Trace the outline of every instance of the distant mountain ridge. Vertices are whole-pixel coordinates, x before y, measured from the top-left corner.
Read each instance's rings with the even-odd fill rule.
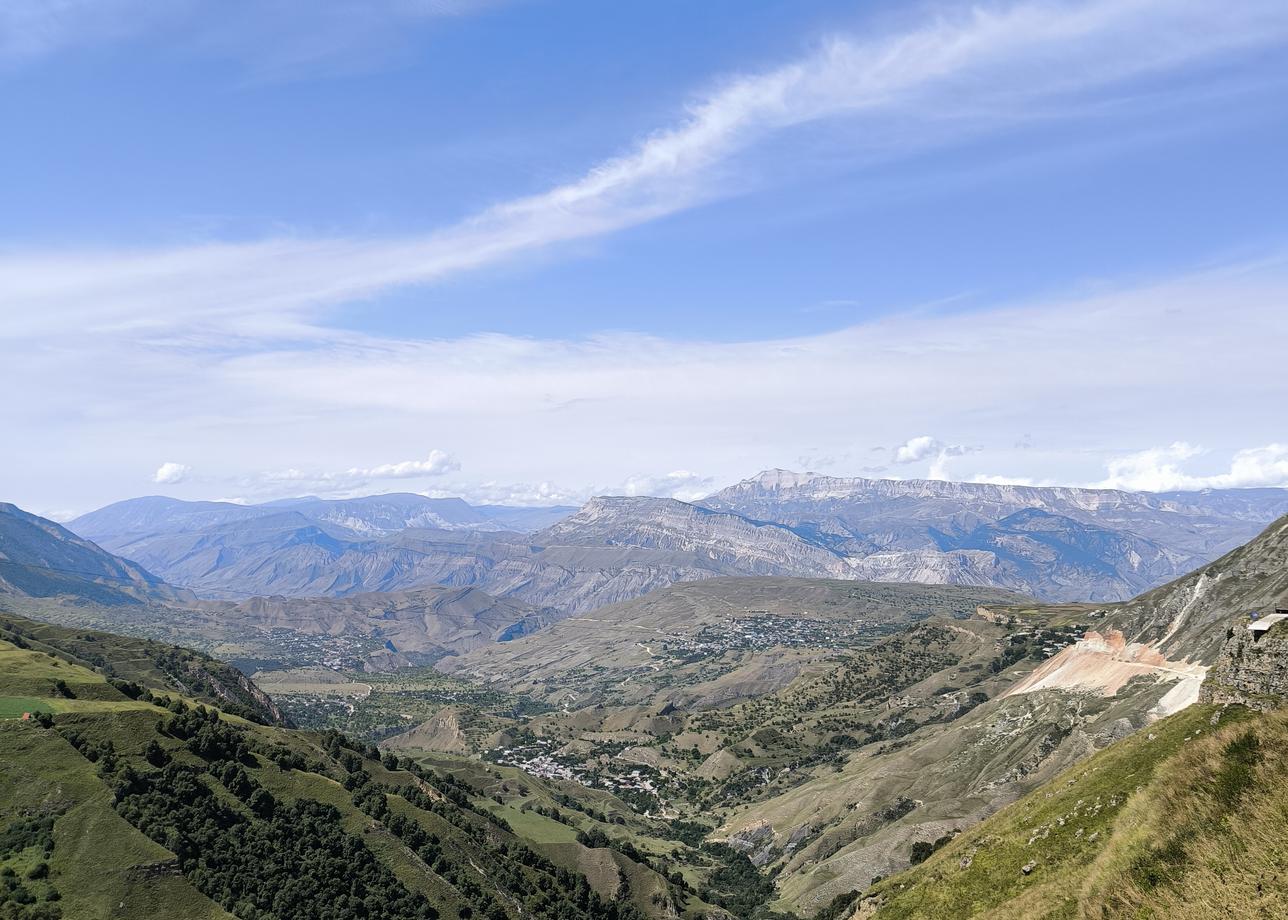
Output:
[[[221,630],[233,636],[283,628],[302,635],[375,639],[383,642],[383,650],[363,656],[365,668],[388,669],[425,663],[445,655],[471,651],[485,645],[510,640],[542,628],[555,620],[554,611],[538,609],[513,599],[498,599],[476,588],[432,586],[405,592],[360,594],[341,598],[315,597],[306,598],[256,597],[241,602],[207,601],[195,605]]]
[[[0,610],[12,610],[49,621],[82,626],[108,625],[136,636],[174,638],[236,658],[245,657],[239,648],[288,649],[302,641],[318,640],[351,663],[383,669],[413,665],[525,635],[555,621],[559,613],[512,598],[496,598],[475,587],[431,584],[408,591],[354,594],[343,597],[254,597],[240,601],[198,600],[193,593],[170,585],[134,562],[115,556],[55,523],[0,502]],[[217,554],[219,533],[281,535],[283,525],[303,553],[321,554],[345,545],[329,531],[346,533],[332,525],[316,525],[292,509],[239,520],[203,502],[185,514],[190,520],[219,522],[195,538],[194,557],[208,563],[212,551]],[[145,521],[153,511],[145,504],[136,512]]]
[[[706,497],[699,505],[785,526],[851,560],[858,578],[991,585],[1024,591],[1047,600],[1125,600],[1191,570],[1245,542],[1288,509],[1288,489],[1218,490],[1156,494],[1114,490],[918,480],[875,480],[770,470]]]
[[[117,502],[78,517],[69,523],[70,530],[106,546],[151,535],[189,531],[291,511],[318,523],[337,525],[357,534],[380,536],[411,528],[528,532],[546,526],[577,509],[568,505],[525,508],[502,505],[472,505],[459,498],[431,498],[414,493],[393,493],[349,499],[325,499],[309,496],[255,504],[202,501],[191,502],[162,496],[150,496]]]
[[[1050,601],[1115,601],[1128,599],[1190,571],[1251,538],[1288,507],[1286,489],[1225,490],[1159,495],[1109,490],[912,480],[847,479],[771,469],[692,504],[666,498],[601,496],[574,510],[471,506],[460,500],[398,494],[332,501],[310,497],[254,506],[148,498],[117,503],[72,521],[71,529],[207,598],[242,599],[255,595],[332,596],[410,590],[429,585],[469,586],[568,614],[622,601],[672,583],[711,577],[761,575],[956,584],[1007,589]]]
[[[1211,489],[1156,493],[1064,486],[1038,486],[981,482],[958,482],[945,480],[848,478],[770,469],[719,491],[698,502],[706,506],[737,505],[760,500],[781,504],[788,501],[811,502],[842,499],[874,501],[913,498],[968,502],[975,507],[999,506],[1009,508],[1034,507],[1057,513],[1101,511],[1114,508],[1171,511],[1221,510],[1229,516],[1260,520],[1266,506],[1288,508],[1288,489],[1276,488],[1238,489]]]
[[[847,563],[831,550],[782,525],[752,520],[746,517],[672,499],[645,497],[596,497],[571,516],[533,536],[533,541],[541,544],[628,546],[699,554],[719,564],[736,565],[750,574],[846,577],[849,573]]]
[[[191,600],[193,595],[173,588],[139,565],[113,555],[55,523],[27,512],[10,503],[0,503],[0,593],[35,598],[51,598],[71,593],[107,605],[136,605],[140,603]]]

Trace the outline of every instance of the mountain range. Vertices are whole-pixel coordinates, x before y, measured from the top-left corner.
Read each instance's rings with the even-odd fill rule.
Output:
[[[1106,490],[909,480],[845,479],[775,470],[766,472],[693,503],[654,497],[595,497],[578,509],[473,506],[461,500],[398,494],[344,500],[294,499],[253,506],[152,497],[119,502],[71,521],[72,531],[205,598],[242,599],[257,595],[334,596],[413,589],[433,584],[466,585],[570,614],[635,597],[674,582],[724,576],[763,575],[955,584],[1004,588],[1048,601],[1122,601],[1179,576],[1244,542],[1288,508],[1288,489],[1215,490],[1158,494]]]
[[[475,587],[431,584],[405,591],[354,594],[341,597],[256,597],[239,600],[199,600],[192,592],[173,587],[134,562],[118,557],[55,523],[0,502],[0,606],[58,622],[120,630],[155,639],[178,641],[237,660],[324,659],[390,669],[419,663],[530,633],[556,620],[557,613],[513,598],[496,598]],[[221,520],[217,527],[253,527],[271,517],[228,520],[222,508],[199,508],[196,515]]]
[[[772,470],[703,498],[701,505],[783,525],[853,561],[858,576],[883,580],[987,584],[1019,590],[1046,600],[1124,600],[1189,571],[1255,536],[1268,523],[1288,511],[1288,489],[1209,490],[1194,492],[1149,493],[1063,487],[1042,487],[921,480],[850,479]]]

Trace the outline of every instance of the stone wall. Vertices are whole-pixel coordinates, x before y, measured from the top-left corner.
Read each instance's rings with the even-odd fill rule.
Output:
[[[1200,692],[1200,702],[1241,703],[1257,709],[1268,710],[1288,705],[1288,620],[1277,624],[1257,638],[1241,624],[1233,627],[1216,663],[1209,672]]]

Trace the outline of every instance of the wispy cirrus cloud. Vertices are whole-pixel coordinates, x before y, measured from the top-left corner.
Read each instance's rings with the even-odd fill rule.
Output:
[[[925,462],[938,457],[934,442],[951,443],[969,431],[977,470],[1043,481],[1089,482],[1132,444],[1169,443],[1178,436],[1240,450],[1274,441],[1275,408],[1288,403],[1288,377],[1273,373],[1288,335],[1288,261],[1189,275],[1097,294],[934,318],[892,316],[828,334],[749,342],[700,342],[618,334],[567,340],[488,335],[445,340],[410,340],[335,333],[325,347],[294,340],[249,353],[143,347],[110,335],[85,339],[71,361],[63,348],[13,349],[0,364],[0,392],[24,394],[3,407],[6,430],[24,432],[0,453],[0,479],[13,483],[49,483],[49,494],[32,493],[33,507],[91,506],[129,494],[110,484],[136,482],[139,456],[200,458],[201,475],[176,487],[186,497],[243,494],[258,498],[388,488],[374,474],[442,470],[432,483],[439,492],[526,504],[576,502],[592,492],[653,491],[734,482],[762,468],[793,465],[805,443],[820,457],[852,457],[829,473],[858,474],[873,445],[904,445],[909,430],[943,433],[909,448]],[[1160,457],[1114,468],[1112,485],[1163,488],[1150,469],[1186,461]],[[426,431],[447,433],[461,470],[421,448]],[[1274,469],[1275,455],[1247,454],[1236,469]],[[1229,485],[1272,481],[1240,472]],[[678,471],[672,477],[640,474],[652,470]],[[416,461],[363,462],[362,456]]]
[[[165,3],[144,3],[139,0],[8,0],[0,5],[0,63],[13,63],[36,58],[75,46],[116,40],[149,28]]]
[[[8,252],[0,255],[0,299],[24,308],[0,329],[0,339],[81,332],[184,336],[190,341],[236,336],[222,347],[284,336],[323,335],[316,322],[328,309],[396,287],[428,283],[552,246],[611,233],[684,210],[737,190],[730,177],[740,154],[777,134],[809,124],[841,120],[879,133],[884,118],[928,129],[937,141],[975,134],[1037,114],[1048,121],[1093,99],[1130,95],[1133,80],[1211,63],[1256,48],[1288,44],[1288,5],[1267,0],[1218,5],[1196,0],[1093,0],[1081,3],[1031,2],[954,9],[897,34],[874,38],[834,35],[809,56],[773,69],[727,78],[691,102],[684,117],[572,180],[535,195],[499,203],[457,224],[418,236],[394,239],[286,238],[144,250]],[[916,150],[926,135],[905,129],[898,142]]]
[[[1023,468],[1068,471],[1071,451],[1085,448],[1092,472],[1124,444],[1168,443],[1180,433],[1204,443],[1265,444],[1263,407],[1284,402],[1282,375],[1223,375],[1235,355],[1243,367],[1270,367],[1280,360],[1288,293],[1283,264],[1172,279],[1087,297],[924,319],[892,317],[824,335],[729,343],[612,335],[567,340],[484,335],[442,341],[356,334],[330,324],[331,310],[402,286],[427,284],[566,243],[610,234],[740,191],[752,153],[766,141],[810,125],[845,122],[847,143],[867,137],[893,155],[1037,118],[1055,120],[1097,101],[1130,100],[1141,78],[1185,73],[1288,42],[1288,5],[1265,0],[1220,5],[1194,0],[1093,0],[1083,3],[1028,2],[957,8],[884,37],[834,36],[805,57],[776,68],[729,77],[695,98],[675,122],[546,192],[499,203],[457,224],[402,238],[292,237],[171,247],[0,252],[0,390],[25,395],[2,409],[7,429],[26,435],[0,456],[0,478],[76,482],[95,495],[138,477],[139,457],[199,457],[203,477],[227,490],[239,477],[280,493],[357,488],[383,466],[350,455],[354,443],[378,458],[416,456],[425,431],[446,432],[470,483],[444,473],[435,483],[545,501],[627,486],[641,471],[698,469],[718,483],[792,461],[808,443],[825,456],[848,456],[925,431],[1007,445],[1031,431],[1053,456],[1027,449]],[[1218,380],[1227,410],[1195,418]],[[94,477],[82,477],[74,455],[89,449],[97,459]],[[907,128],[888,140],[880,131],[893,118]],[[256,471],[298,472],[267,484]],[[1008,470],[1007,457],[991,452],[988,468]],[[51,456],[49,443],[83,446]]]

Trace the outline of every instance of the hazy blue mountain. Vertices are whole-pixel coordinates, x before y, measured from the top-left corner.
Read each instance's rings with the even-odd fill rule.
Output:
[[[24,511],[9,503],[0,503],[0,593],[37,598],[77,597],[108,605],[184,599],[191,596],[177,590],[135,563],[111,554],[56,523]]]
[[[83,537],[109,547],[152,534],[190,530],[219,525],[229,521],[244,520],[272,513],[278,509],[268,506],[246,506],[228,502],[201,501],[189,502],[162,496],[147,496],[114,503],[81,516],[68,523],[68,528]]]
[[[577,506],[562,505],[545,507],[529,507],[502,505],[475,505],[475,509],[500,525],[504,529],[522,533],[530,533],[550,526],[579,510]]]
[[[496,530],[505,529],[493,519],[459,498],[430,498],[412,493],[393,493],[349,499],[333,500],[317,499],[296,501],[289,505],[292,510],[316,521],[340,525],[360,533],[373,534],[388,534],[411,527],[422,528]]]
[[[69,523],[69,527],[87,538],[119,543],[145,536],[191,530],[291,511],[320,523],[336,524],[359,533],[384,534],[412,527],[458,528],[492,530],[504,529],[499,523],[458,498],[430,498],[412,493],[395,493],[350,499],[331,500],[314,497],[293,498],[255,505],[245,505],[228,502],[190,502],[156,496],[118,502],[82,516]]]

